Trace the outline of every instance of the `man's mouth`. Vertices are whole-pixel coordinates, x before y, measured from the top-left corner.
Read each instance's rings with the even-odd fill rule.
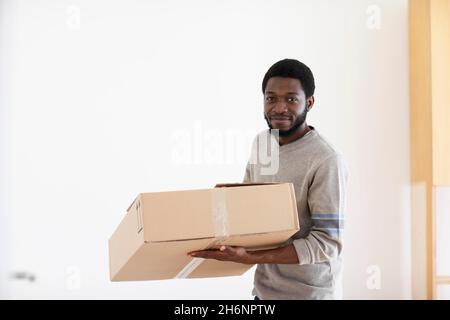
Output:
[[[277,126],[281,126],[281,127],[289,125],[291,121],[290,117],[286,117],[274,116],[275,117],[270,117],[270,122],[271,120],[272,125]]]
[[[290,120],[290,117],[272,117],[269,119],[274,120]]]

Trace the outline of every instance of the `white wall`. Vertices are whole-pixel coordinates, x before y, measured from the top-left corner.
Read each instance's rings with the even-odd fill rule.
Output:
[[[9,296],[8,273],[11,261],[10,254],[11,227],[10,222],[10,213],[9,202],[11,177],[9,175],[8,169],[10,166],[10,142],[9,138],[10,132],[10,128],[8,119],[10,118],[10,110],[7,79],[10,73],[7,69],[8,63],[10,61],[9,50],[5,50],[5,45],[9,42],[8,27],[11,21],[6,13],[8,7],[5,2],[0,2],[0,299]]]
[[[450,242],[450,235],[448,231],[450,230],[450,186],[435,186],[433,192],[434,192],[436,228],[436,277],[447,277],[450,273],[450,252],[448,249],[448,245]],[[450,298],[450,284],[441,284],[437,286],[437,294],[435,298],[449,300]]]
[[[218,182],[241,181],[251,136],[265,127],[262,112],[261,80],[268,67],[277,60],[288,57],[297,58],[310,66],[316,77],[316,104],[308,120],[344,153],[350,170],[345,258],[344,293],[346,298],[410,298],[410,256],[409,159],[407,81],[407,1],[322,0],[292,1],[49,1],[2,1],[2,64],[7,82],[2,83],[2,113],[7,115],[7,127],[2,166],[9,195],[2,205],[1,232],[9,231],[8,241],[0,253],[0,261],[8,261],[7,273],[22,271],[35,276],[35,281],[4,279],[0,284],[0,294],[10,298],[223,298],[250,299],[253,271],[239,278],[126,283],[109,283],[107,241],[133,197],[139,192],[209,187]],[[191,163],[179,163],[173,156],[180,144],[173,132],[185,132],[190,139],[189,150],[196,154]],[[206,156],[216,146],[225,151],[228,163]],[[209,142],[211,135],[219,139],[216,144]]]

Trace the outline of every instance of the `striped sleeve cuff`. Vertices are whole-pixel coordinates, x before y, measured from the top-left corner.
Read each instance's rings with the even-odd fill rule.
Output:
[[[341,238],[343,232],[344,226],[344,217],[338,213],[336,214],[331,214],[318,213],[310,215],[313,222],[313,230],[321,231],[325,233],[334,238]]]

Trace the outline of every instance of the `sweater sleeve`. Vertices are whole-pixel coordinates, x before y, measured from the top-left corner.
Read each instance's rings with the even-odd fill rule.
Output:
[[[247,183],[252,182],[251,173],[251,167],[250,163],[247,163],[244,176],[243,181],[243,183]]]
[[[300,265],[320,263],[327,262],[335,259],[341,254],[342,248],[342,235],[344,224],[344,215],[346,191],[347,171],[342,159],[340,155],[332,155],[321,162],[315,170],[311,183],[308,190],[308,205],[311,213],[312,225],[311,231],[307,237],[293,240],[293,244],[297,253]]]
[[[253,180],[253,176],[252,172],[254,165],[257,153],[257,146],[258,136],[256,136],[253,140],[251,144],[250,155],[246,165],[243,181],[243,183],[247,183],[254,182]]]

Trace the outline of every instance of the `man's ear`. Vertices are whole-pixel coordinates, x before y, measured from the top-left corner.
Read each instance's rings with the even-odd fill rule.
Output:
[[[314,96],[310,96],[308,99],[307,97],[306,106],[307,111],[310,111],[313,106],[315,101]]]

